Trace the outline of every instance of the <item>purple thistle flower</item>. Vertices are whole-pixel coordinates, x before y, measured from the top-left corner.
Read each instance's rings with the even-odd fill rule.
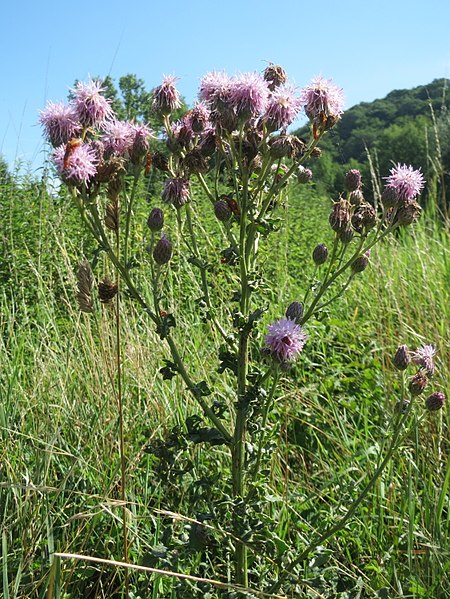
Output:
[[[295,361],[298,355],[302,350],[306,341],[307,336],[303,328],[292,320],[288,318],[281,318],[268,326],[268,333],[265,337],[265,347],[273,358],[282,363]]]
[[[291,85],[283,85],[274,91],[269,98],[265,114],[263,118],[269,129],[273,131],[287,128],[294,120],[298,114],[302,106],[301,98],[296,95],[295,88]]]
[[[163,77],[163,81],[161,85],[156,87],[153,91],[153,107],[158,111],[166,115],[181,107],[181,98],[179,93],[175,86],[175,82],[179,79],[177,77],[170,75]]]
[[[127,121],[114,120],[106,121],[102,127],[104,134],[101,139],[104,145],[105,151],[123,156],[131,149],[135,136],[135,130],[133,124]]]
[[[171,179],[167,179],[164,183],[164,188],[162,194],[162,198],[164,202],[172,204],[177,208],[181,208],[185,204],[190,201],[189,180],[184,178],[175,178]]]
[[[236,112],[237,117],[245,119],[257,116],[264,111],[269,93],[269,90],[266,82],[260,74],[253,72],[250,72],[239,75],[231,80],[230,97],[230,105]]]
[[[319,76],[314,78],[311,83],[302,90],[301,99],[301,103],[307,116],[314,122],[321,124],[328,119],[337,120],[341,115],[343,111],[344,100],[343,95],[343,90],[335,85],[330,81]]]
[[[114,114],[109,100],[102,95],[103,89],[100,81],[89,81],[88,83],[78,82],[73,92],[73,99],[71,103],[75,111],[82,126],[87,127],[94,127],[99,126],[107,119],[112,118]]]
[[[390,170],[390,175],[384,178],[387,180],[386,189],[393,190],[397,196],[399,200],[414,200],[420,193],[424,186],[425,181],[421,172],[420,169],[416,170],[410,165],[403,164],[403,165],[398,164]]]
[[[426,370],[429,375],[433,375],[435,369],[434,358],[436,351],[435,347],[432,345],[421,345],[412,355],[412,359],[414,363],[422,367]]]
[[[200,82],[199,96],[200,100],[207,102],[210,106],[211,110],[220,110],[225,107],[230,107],[231,90],[232,86],[232,80],[226,73],[213,71],[205,75]]]
[[[40,112],[39,120],[44,129],[45,136],[54,148],[62,144],[66,144],[70,139],[78,137],[81,131],[81,126],[78,120],[75,112],[73,106],[64,104],[63,102],[55,103],[48,101],[45,109]]]
[[[136,163],[144,156],[148,153],[150,146],[149,140],[153,135],[153,133],[149,126],[145,124],[136,124],[132,123],[130,124],[133,134],[133,140],[132,147],[130,153],[132,162]]]
[[[69,157],[66,154],[66,145],[59,146],[53,153],[53,159],[60,175],[67,181],[74,184],[86,184],[96,175],[99,159],[96,149],[87,144],[81,144],[73,149]]]

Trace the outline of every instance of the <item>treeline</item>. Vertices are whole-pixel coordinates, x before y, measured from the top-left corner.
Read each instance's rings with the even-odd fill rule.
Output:
[[[450,112],[449,79],[437,79],[428,85],[419,86],[409,90],[394,90],[384,98],[369,102],[363,102],[347,110],[338,123],[321,141],[320,146],[323,151],[321,157],[311,164],[315,174],[315,179],[324,191],[330,194],[337,194],[342,191],[344,174],[349,168],[358,168],[362,171],[366,186],[366,194],[370,197],[373,193],[371,179],[369,155],[376,173],[382,177],[387,175],[394,162],[406,163],[422,169],[428,184],[429,194],[440,196],[443,209],[447,215],[447,207],[450,202]],[[302,137],[306,131],[303,127],[294,133]]]

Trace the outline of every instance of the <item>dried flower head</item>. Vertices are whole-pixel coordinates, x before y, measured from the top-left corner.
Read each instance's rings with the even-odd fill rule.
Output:
[[[408,387],[410,392],[412,396],[417,396],[421,394],[424,390],[428,383],[428,379],[425,371],[421,369],[415,375],[410,378]]]
[[[420,193],[424,186],[425,181],[420,169],[415,169],[410,165],[402,164],[399,163],[390,170],[390,175],[386,179],[386,187],[394,190],[399,200],[414,200]]]
[[[153,91],[153,107],[159,112],[164,115],[170,114],[175,110],[181,107],[181,99],[178,91],[175,86],[175,82],[179,79],[177,77],[169,75],[163,77],[163,81],[161,85],[156,87]]]
[[[104,304],[110,304],[118,292],[118,284],[112,281],[107,277],[98,283],[98,292],[100,301]]]
[[[268,83],[269,90],[273,92],[274,90],[287,81],[287,75],[284,69],[280,65],[276,65],[270,62],[263,73],[264,80]]]
[[[184,178],[173,178],[165,180],[162,195],[163,201],[170,204],[173,204],[176,208],[180,208],[190,200],[189,180]]]
[[[264,122],[270,131],[275,131],[279,129],[285,129],[294,121],[301,109],[302,105],[301,98],[296,95],[295,88],[290,85],[283,85],[274,91],[271,95],[268,100],[266,111],[263,117]]]
[[[423,345],[416,349],[416,351],[412,353],[412,359],[414,363],[424,368],[429,376],[433,375],[435,370],[434,357],[436,353],[436,350],[434,346],[430,344],[431,345]]]
[[[330,225],[332,229],[336,232],[340,231],[347,228],[350,223],[351,219],[350,205],[348,201],[343,199],[341,199],[333,204],[332,211],[329,218]]]
[[[88,313],[92,313],[94,310],[92,296],[92,291],[94,283],[94,279],[91,267],[88,261],[83,261],[79,266],[76,274],[78,291],[76,296],[79,307],[82,312]]]
[[[343,90],[335,85],[330,81],[319,76],[313,79],[311,83],[302,90],[301,99],[301,103],[307,116],[314,122],[320,125],[325,125],[328,119],[338,119],[341,115],[343,111],[344,100],[343,95]]]
[[[89,81],[88,83],[78,82],[75,88],[72,90],[73,98],[71,102],[79,121],[83,127],[94,127],[99,126],[107,119],[112,118],[114,114],[109,101],[102,95],[103,89],[100,81]]]
[[[268,333],[265,337],[265,347],[273,358],[278,362],[282,363],[295,361],[298,355],[303,348],[307,338],[306,334],[303,328],[295,323],[295,321],[288,318],[282,318],[268,326]]]
[[[297,179],[298,183],[303,184],[307,183],[311,181],[313,177],[313,173],[311,169],[304,167],[300,165],[297,171]]]
[[[396,212],[394,222],[402,226],[408,226],[415,222],[419,217],[421,213],[422,209],[420,205],[416,201],[412,200],[401,200]]]
[[[70,139],[78,137],[81,131],[81,126],[74,110],[73,106],[64,104],[63,102],[55,103],[48,101],[45,109],[40,112],[39,120],[44,129],[44,135],[54,148],[67,143]]]

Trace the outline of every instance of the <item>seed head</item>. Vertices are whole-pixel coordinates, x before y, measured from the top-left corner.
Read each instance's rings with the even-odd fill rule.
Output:
[[[304,166],[300,165],[297,172],[297,179],[298,183],[303,184],[307,183],[311,181],[313,177],[313,173],[311,169],[303,167]]]
[[[281,66],[270,63],[269,64],[264,71],[263,74],[264,79],[268,84],[269,90],[273,92],[274,90],[287,81],[287,75],[285,71]]]
[[[330,225],[332,229],[336,232],[346,229],[350,223],[351,219],[350,205],[348,201],[343,199],[341,199],[334,203],[329,219]]]
[[[104,280],[98,283],[98,292],[100,301],[104,304],[110,303],[118,293],[118,287],[117,283],[112,282],[109,278],[105,278]]]
[[[410,378],[408,387],[410,392],[412,396],[418,396],[423,392],[425,388],[428,383],[428,379],[424,370],[419,370],[415,375]]]

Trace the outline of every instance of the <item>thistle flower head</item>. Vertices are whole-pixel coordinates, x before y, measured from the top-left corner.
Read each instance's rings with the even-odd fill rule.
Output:
[[[302,99],[296,95],[295,88],[291,85],[283,85],[276,89],[269,98],[265,114],[263,119],[269,129],[274,131],[280,129],[285,129],[292,123],[300,111],[302,106]]]
[[[232,82],[231,78],[226,73],[213,71],[205,75],[200,82],[199,95],[200,100],[206,101],[212,110],[222,110],[225,106],[230,107],[230,102]]]
[[[207,128],[210,116],[210,112],[207,106],[204,102],[198,102],[186,116],[186,118],[189,123],[190,127],[194,133],[199,133],[203,131]]]
[[[348,192],[352,192],[361,189],[361,172],[357,169],[351,169],[346,173],[345,178],[345,185]]]
[[[123,156],[131,149],[135,136],[133,124],[127,121],[115,120],[106,121],[102,127],[104,133],[101,139],[104,145],[105,151],[113,154],[117,154]]]
[[[434,358],[436,351],[435,346],[431,345],[423,345],[416,349],[416,351],[412,353],[412,359],[414,363],[424,368],[429,375],[433,375],[435,369]]]
[[[342,115],[344,102],[343,90],[335,85],[330,81],[319,76],[314,78],[311,83],[302,90],[301,99],[301,103],[307,116],[314,122],[322,124],[329,119],[336,121]]]
[[[265,337],[265,347],[268,353],[278,362],[283,363],[295,361],[298,355],[302,350],[306,341],[307,337],[304,329],[293,320],[286,318],[281,318],[268,326],[268,333]]]
[[[230,93],[230,105],[235,111],[238,118],[246,119],[257,116],[264,111],[269,93],[269,90],[266,82],[260,74],[253,72],[250,72],[239,75],[231,80]]]
[[[82,144],[75,146],[68,157],[65,144],[60,146],[53,152],[53,160],[61,176],[70,183],[77,184],[87,183],[96,175],[98,162],[99,162],[98,155],[95,149],[88,144]]]
[[[148,125],[142,123],[140,124],[131,123],[131,127],[133,134],[133,140],[130,154],[131,156],[131,160],[135,163],[139,161],[142,157],[146,155],[149,150],[150,146],[149,139],[153,137],[153,133],[151,129]]]
[[[76,86],[73,90],[73,98],[71,102],[80,123],[85,127],[94,127],[99,126],[107,119],[112,118],[114,114],[109,100],[102,95],[103,89],[100,81],[89,81],[88,83],[78,82]]]
[[[175,82],[179,79],[177,77],[170,75],[163,77],[163,82],[153,90],[153,107],[159,112],[166,115],[181,107],[181,98],[179,93],[175,86]]]
[[[394,190],[399,200],[414,200],[420,193],[424,186],[425,181],[421,172],[420,169],[415,169],[410,165],[402,164],[399,163],[390,170],[390,175],[386,179],[386,188]]]
[[[159,240],[158,240],[153,249],[153,258],[157,264],[162,265],[167,264],[170,260],[172,256],[172,244],[170,240],[167,236],[163,234]]]
[[[410,353],[406,345],[400,345],[397,350],[393,358],[393,363],[396,368],[401,371],[405,370],[408,366],[411,360]]]
[[[52,146],[56,147],[62,144],[66,144],[70,139],[78,137],[81,131],[81,127],[77,115],[74,110],[73,106],[62,103],[64,102],[55,103],[48,101],[45,109],[40,112],[39,120],[44,129],[45,136]]]

